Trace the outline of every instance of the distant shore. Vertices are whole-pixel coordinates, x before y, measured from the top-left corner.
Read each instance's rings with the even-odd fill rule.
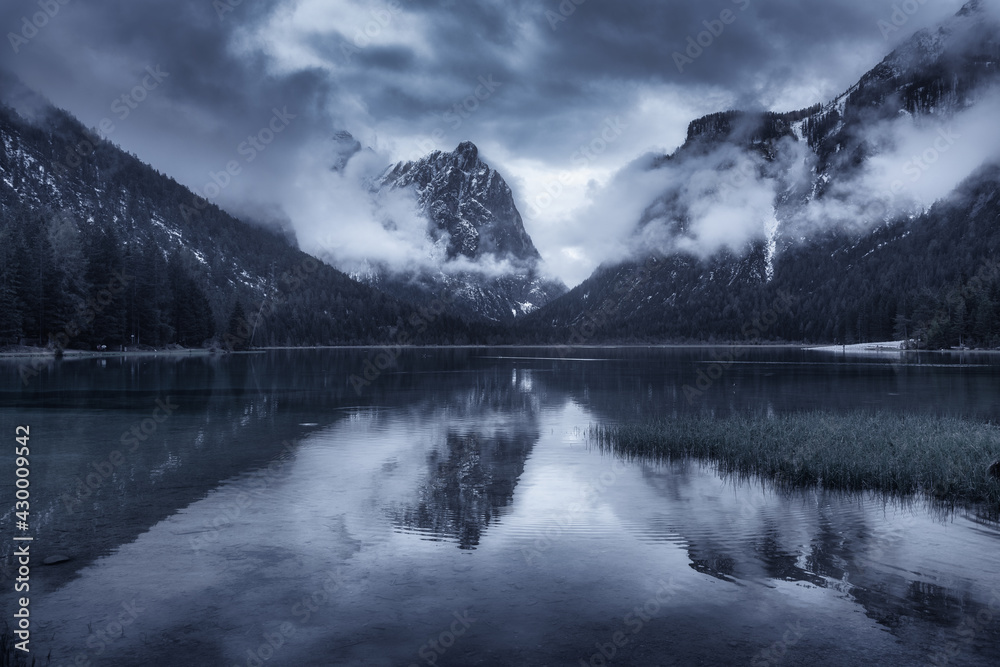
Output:
[[[833,352],[840,353],[845,352],[855,354],[867,354],[898,353],[908,351],[904,346],[906,341],[889,341],[885,342],[879,342],[845,345],[830,345],[818,346],[807,348],[816,351]]]
[[[783,343],[744,344],[680,343],[657,344],[651,343],[630,343],[624,344],[566,345],[554,344],[491,344],[441,345],[415,345],[397,346],[389,344],[313,346],[280,346],[252,349],[244,351],[232,351],[221,348],[178,348],[111,350],[102,351],[90,350],[64,350],[61,357],[65,359],[115,358],[166,356],[203,356],[264,353],[269,351],[348,350],[383,349],[401,347],[408,350],[461,349],[566,349],[633,349],[656,348],[660,349],[733,348],[802,349],[804,345]],[[21,358],[58,358],[53,349],[25,346],[0,347],[0,359]]]
[[[577,345],[547,344],[492,344],[440,345],[406,345],[402,349],[477,349],[481,348],[502,349],[642,349],[646,348],[667,349],[728,348],[775,349],[803,350],[852,355],[896,355],[912,351],[952,353],[959,352],[996,353],[1000,351],[987,349],[911,350],[903,348],[900,341],[843,345],[816,345],[812,344],[767,342],[759,343],[636,343]],[[253,349],[244,351],[232,351],[221,348],[183,348],[177,347],[116,350],[63,350],[61,358],[72,359],[151,357],[173,356],[177,357],[226,355],[231,354],[256,354],[279,350],[320,350],[381,349],[398,347],[390,344],[372,345],[291,346],[279,346]],[[0,359],[21,358],[59,358],[54,349],[28,346],[9,346],[0,349]]]
[[[118,350],[63,350],[60,358],[71,359],[104,358],[154,356],[207,356],[215,354],[224,354],[224,351],[217,349],[191,348],[144,349]],[[54,349],[25,346],[13,346],[0,349],[0,358],[49,358],[54,359],[59,357]]]

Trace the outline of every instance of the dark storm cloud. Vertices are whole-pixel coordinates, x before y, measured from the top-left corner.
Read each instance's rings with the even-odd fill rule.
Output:
[[[196,189],[210,181],[209,176],[234,156],[241,142],[267,124],[274,109],[287,109],[298,117],[284,136],[269,147],[268,161],[275,170],[294,152],[296,140],[306,140],[316,125],[326,122],[324,108],[336,85],[331,79],[312,67],[272,77],[267,70],[269,59],[263,52],[235,52],[231,45],[241,30],[265,21],[283,6],[277,2],[245,2],[220,17],[212,2],[131,2],[124,0],[87,3],[71,0],[14,53],[8,36],[3,64],[29,85],[94,128],[107,118],[114,125],[107,137]],[[21,1],[4,3],[0,22],[9,31],[19,35],[24,16],[31,17],[40,10],[38,3]],[[149,68],[163,73],[155,88],[133,94],[149,72]],[[129,98],[127,106],[118,101],[125,95]],[[254,176],[251,169],[244,190]],[[267,177],[263,168],[255,176]]]
[[[767,107],[784,99],[821,100],[788,92],[798,85],[818,95],[844,89],[872,63],[860,56],[889,50],[877,23],[892,16],[895,1],[835,0],[805,3],[788,0],[632,1],[567,0],[470,2],[399,0],[396,6],[385,2],[360,3],[332,30],[299,36],[331,69],[316,77],[268,76],[265,50],[232,49],[233,40],[250,32],[265,43],[269,35],[253,31],[303,3],[190,0],[179,2],[70,0],[11,61],[10,67],[29,83],[85,117],[130,84],[128,62],[137,73],[148,63],[159,63],[172,77],[159,95],[192,112],[187,120],[235,126],[242,117],[251,123],[274,100],[303,98],[306,105],[322,104],[321,95],[336,95],[340,86],[362,101],[375,124],[383,118],[411,119],[420,131],[421,118],[469,95],[479,76],[491,74],[507,85],[503,95],[481,110],[479,122],[506,122],[519,148],[543,155],[551,142],[571,141],[575,116],[588,128],[598,116],[629,108],[643,89],[658,85],[696,92],[707,86],[717,86],[745,105]],[[348,59],[342,48],[388,15],[391,29],[414,30],[427,48],[379,42],[378,35]],[[954,11],[958,2],[925,3],[899,35],[907,34]],[[22,18],[40,11],[38,0],[5,2],[0,18],[9,31],[16,32]],[[713,26],[724,28],[707,47],[690,47],[691,41]],[[528,119],[550,138],[544,142],[520,119]],[[698,54],[678,70],[676,54]],[[333,16],[349,3],[327,3]],[[725,26],[719,20],[725,11],[735,18]]]
[[[855,0],[804,3],[787,0],[715,0],[711,2],[660,2],[649,0],[626,2],[566,1],[512,2],[402,2],[403,12],[394,22],[418,29],[429,49],[399,48],[384,53],[376,46],[368,47],[353,60],[354,76],[348,75],[353,90],[362,91],[374,118],[409,118],[418,133],[426,128],[442,104],[465,98],[479,75],[490,73],[507,86],[502,94],[478,110],[472,125],[506,124],[505,140],[512,150],[543,158],[556,149],[562,156],[607,115],[633,108],[643,93],[657,87],[694,98],[708,86],[727,91],[734,104],[749,107],[780,108],[782,104],[812,105],[842,91],[889,51],[894,41],[957,10],[959,2],[917,3],[917,12],[887,41],[877,23],[892,17],[897,1],[868,2]],[[723,27],[707,47],[690,47],[708,31]],[[732,20],[723,25],[724,11]],[[342,66],[335,54],[331,61]],[[351,39],[350,28],[342,36]]]
[[[93,127],[106,117],[116,121],[112,140],[197,190],[238,154],[240,144],[267,124],[275,109],[287,109],[296,119],[218,198],[237,210],[261,203],[288,207],[287,194],[304,164],[323,166],[322,148],[336,130],[348,129],[389,161],[429,146],[450,149],[467,138],[477,142],[515,184],[523,205],[545,170],[556,173],[576,166],[583,179],[593,172],[609,173],[649,149],[670,150],[682,140],[687,122],[701,114],[732,107],[785,109],[824,101],[847,88],[906,36],[955,12],[962,3],[952,0],[831,0],[819,3],[784,0],[468,0],[174,0],[6,0],[0,8],[2,66]],[[170,73],[124,120],[115,116],[113,104],[142,81],[148,66]],[[610,118],[628,127],[612,145],[581,167],[578,149],[600,134]],[[30,39],[19,41],[25,22],[46,8],[58,7]],[[884,25],[901,4],[913,7],[896,30],[886,33]],[[560,244],[556,233],[528,225],[540,246]]]

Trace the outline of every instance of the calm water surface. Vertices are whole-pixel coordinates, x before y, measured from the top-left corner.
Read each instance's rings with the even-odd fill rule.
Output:
[[[585,436],[588,425],[666,417],[691,410],[708,413],[878,410],[957,415],[984,421],[1000,419],[1000,364],[991,355],[914,355],[898,363],[799,350],[753,349],[721,369],[711,365],[728,352],[706,348],[579,349],[564,359],[552,349],[409,350],[358,395],[349,380],[374,353],[366,350],[286,351],[208,358],[68,360],[48,365],[24,387],[15,361],[0,362],[0,423],[12,442],[15,424],[32,426],[32,653],[52,655],[52,665],[593,665],[1000,664],[1000,529],[975,510],[938,508],[814,490],[784,494],[763,483],[720,478],[710,465],[625,462],[591,448]],[[13,460],[5,456],[0,482],[5,590],[13,588]],[[42,567],[42,557],[68,555],[68,564]],[[14,605],[11,593],[3,596],[8,619]],[[702,395],[683,391],[701,381]]]

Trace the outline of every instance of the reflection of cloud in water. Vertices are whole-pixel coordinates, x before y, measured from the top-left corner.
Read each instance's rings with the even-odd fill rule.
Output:
[[[262,636],[287,620],[300,629],[271,664],[371,664],[377,655],[388,665],[418,662],[417,649],[467,608],[481,620],[439,664],[575,664],[655,592],[661,579],[675,581],[679,592],[620,653],[614,664],[652,664],[663,656],[685,665],[713,655],[720,664],[745,664],[799,621],[807,632],[786,664],[918,664],[935,647],[957,638],[963,617],[977,615],[1000,583],[995,554],[1000,537],[994,525],[955,515],[947,523],[919,508],[899,508],[812,490],[783,495],[726,480],[697,463],[657,466],[635,462],[620,464],[582,440],[588,424],[685,410],[681,386],[695,376],[699,352],[610,351],[615,363],[481,359],[468,350],[411,353],[360,400],[344,380],[368,352],[272,353],[246,374],[244,396],[236,401],[228,375],[201,363],[179,380],[205,388],[156,437],[128,460],[137,473],[125,486],[104,486],[97,504],[47,524],[39,546],[76,545],[77,577],[67,581],[68,568],[40,568],[32,602],[40,642],[58,660],[71,661],[105,617],[133,599],[147,611],[99,657],[101,664],[168,664],[179,655],[195,655],[200,664],[243,664]],[[939,392],[947,409],[982,393],[970,413],[996,401],[995,375],[935,369],[889,379],[851,366],[819,372],[814,365],[734,367],[739,392],[710,392],[699,407],[725,414],[774,401],[777,412],[808,406],[813,386],[840,397],[846,407],[878,399],[905,381],[900,401],[931,406],[919,396]],[[59,489],[93,461],[101,461],[126,427],[147,415],[154,393],[119,415],[100,409],[76,410],[73,423],[90,437],[55,432],[47,438],[48,488]],[[346,583],[306,621],[293,610],[334,572]],[[1000,622],[982,631],[962,657],[996,665]],[[259,481],[286,438],[292,442],[279,473]],[[103,557],[84,557],[104,541],[116,547]],[[152,482],[150,472],[165,463],[162,478]],[[93,393],[80,376],[78,391]]]
[[[913,503],[886,503],[878,499],[822,490],[775,491],[769,486],[720,478],[709,464],[688,461],[659,465],[640,463],[643,481],[663,501],[642,512],[633,506],[617,510],[634,518],[625,525],[644,542],[678,544],[686,550],[692,570],[741,586],[756,583],[796,582],[832,590],[863,607],[866,616],[903,639],[915,639],[932,624],[938,627],[958,627],[964,613],[984,607],[989,601],[971,580],[958,574],[944,554],[954,548],[955,532],[948,527],[956,518],[945,522]],[[963,553],[967,563],[980,563],[985,573],[992,556],[982,551],[982,543],[969,540]]]

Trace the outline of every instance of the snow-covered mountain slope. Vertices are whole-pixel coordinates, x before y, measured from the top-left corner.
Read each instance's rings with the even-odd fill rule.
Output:
[[[916,33],[841,95],[825,103],[790,113],[725,111],[692,121],[685,143],[672,154],[648,157],[632,166],[647,180],[662,182],[661,192],[649,205],[634,229],[635,261],[601,267],[587,282],[533,316],[529,322],[573,326],[594,319],[591,315],[603,295],[613,295],[616,307],[603,336],[625,330],[640,337],[744,339],[743,326],[757,309],[766,311],[780,289],[794,292],[811,305],[802,328],[786,323],[781,336],[817,340],[848,337],[893,336],[894,322],[914,320],[919,299],[909,290],[926,289],[929,300],[950,281],[973,275],[986,260],[983,248],[994,243],[995,198],[990,195],[1000,144],[994,119],[1000,106],[1000,25],[985,1],[974,0],[936,28]],[[657,257],[655,269],[636,281],[636,268],[650,255]],[[750,326],[748,332],[777,336],[776,330]],[[841,293],[830,285],[856,283],[855,290]],[[971,206],[963,198],[973,191],[981,205]],[[813,302],[821,287],[829,303]],[[895,283],[884,282],[891,265]]]
[[[480,159],[478,149],[472,142],[463,142],[451,154],[437,151],[418,161],[399,163],[388,169],[378,181],[378,188],[413,188],[417,191],[418,204],[431,222],[429,232],[433,239],[447,238],[448,259],[463,257],[473,260],[489,257],[499,260],[506,259],[533,269],[541,258],[524,228],[520,214],[515,206],[512,191],[500,174]]]
[[[384,264],[351,274],[398,297],[418,302],[446,293],[458,311],[499,322],[510,321],[533,311],[565,292],[565,285],[541,275],[541,257],[524,227],[511,190],[501,175],[480,158],[478,149],[472,142],[463,142],[452,153],[437,151],[417,161],[399,163],[388,168],[370,187],[377,192],[408,190],[415,195],[418,211],[427,219],[427,234],[430,241],[443,250],[437,264],[404,271]]]
[[[70,345],[142,343],[200,345],[210,337],[223,341],[237,302],[254,324],[242,343],[258,345],[289,345],[386,342],[414,309],[353,279],[300,251],[286,235],[240,221],[86,128],[67,113],[40,101],[23,117],[0,95],[0,334],[0,345],[23,340],[41,344],[70,327]],[[86,306],[100,296],[115,273],[129,277],[129,291],[117,293],[96,319]],[[436,318],[425,340],[453,341],[464,325],[446,315]]]

